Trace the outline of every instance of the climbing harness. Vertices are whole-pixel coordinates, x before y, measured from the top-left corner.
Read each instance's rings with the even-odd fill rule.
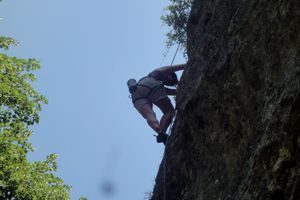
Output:
[[[167,137],[164,153],[163,158],[163,181],[164,183],[163,188],[164,186],[163,190],[164,194],[163,193],[164,197],[164,200],[166,200],[166,175],[167,161],[166,163],[167,156],[166,149],[168,142],[169,137]],[[168,134],[168,136],[170,136],[172,128],[173,128],[174,120],[176,116],[177,112],[176,107],[175,109],[175,114],[169,127]],[[172,67],[173,65],[173,63],[177,55],[180,45],[180,44],[179,42],[175,53],[170,66]]]
[[[149,77],[145,77],[141,79],[136,85],[137,86],[143,87],[148,89],[149,90],[146,95],[139,97],[136,98],[132,97],[132,100],[134,104],[137,100],[147,98],[147,99],[156,91],[160,88],[162,87],[162,82],[160,81],[154,80],[156,81],[151,87],[145,84],[140,83],[143,79],[147,78],[151,78]]]
[[[163,86],[163,81],[159,80],[156,80],[155,78],[148,75],[140,79],[138,82],[134,79],[129,79],[127,82],[128,89],[130,93],[130,95],[128,97],[133,100],[133,103],[140,99],[148,98],[158,89]],[[140,86],[148,89],[149,90],[147,94],[147,95],[133,99],[132,95],[138,88],[138,86]],[[148,78],[155,80],[155,83],[152,85],[151,86],[141,83],[141,81],[145,79]]]

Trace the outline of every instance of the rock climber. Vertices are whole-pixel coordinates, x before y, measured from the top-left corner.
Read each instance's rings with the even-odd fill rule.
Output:
[[[140,79],[137,83],[135,79],[129,79],[127,83],[129,90],[131,94],[132,100],[134,106],[142,116],[146,119],[149,126],[157,133],[156,140],[158,143],[162,143],[166,144],[168,136],[166,133],[168,127],[172,121],[173,117],[175,113],[175,110],[168,95],[176,95],[176,89],[168,88],[164,86],[174,86],[178,84],[178,80],[177,76],[175,72],[180,70],[184,70],[186,64],[178,64],[180,65],[167,66],[161,67],[154,70],[146,76]],[[157,120],[155,112],[153,110],[153,104],[159,108],[162,111],[163,115],[159,121]]]

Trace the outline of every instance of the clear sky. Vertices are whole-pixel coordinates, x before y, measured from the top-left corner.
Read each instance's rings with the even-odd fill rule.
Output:
[[[175,46],[162,62],[168,28],[162,25],[160,18],[169,1],[135,0],[87,0],[83,1],[65,0],[5,0],[0,3],[0,25],[1,35],[10,36],[18,40],[21,46],[11,49],[7,54],[22,58],[35,58],[40,60],[42,68],[36,73],[38,80],[34,85],[36,90],[47,97],[49,104],[43,106],[40,123],[33,127],[34,135],[30,138],[33,145],[37,150],[30,155],[30,160],[44,160],[48,154],[55,153],[59,154],[57,176],[63,179],[65,183],[72,186],[71,199],[78,199],[81,195],[93,200],[142,200],[146,197],[145,193],[152,191],[156,174],[163,155],[164,146],[155,142],[154,133],[133,107],[128,92],[126,83],[129,78],[140,78],[161,65],[170,65],[174,52]],[[106,196],[101,187],[105,182],[113,185],[114,193]],[[177,56],[175,63],[185,63],[182,53]]]

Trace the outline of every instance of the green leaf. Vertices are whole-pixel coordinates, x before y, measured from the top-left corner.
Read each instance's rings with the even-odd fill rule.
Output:
[[[0,48],[5,49],[3,50],[8,50],[9,46],[12,45],[18,46],[18,42],[13,39],[14,38],[2,36],[0,38]]]
[[[193,0],[171,0],[172,4],[168,6],[164,9],[165,13],[161,18],[164,24],[171,27],[173,29],[166,34],[167,38],[166,44],[169,49],[172,46],[177,43],[182,45],[181,46],[186,49],[187,36],[186,34],[187,24]]]

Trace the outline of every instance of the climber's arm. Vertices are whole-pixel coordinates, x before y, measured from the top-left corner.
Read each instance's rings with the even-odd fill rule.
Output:
[[[164,73],[170,73],[175,72],[180,70],[184,70],[184,69],[186,66],[186,64],[177,64],[179,65],[167,66],[161,67],[157,69],[155,69]]]
[[[165,87],[164,88],[166,92],[168,96],[169,95],[175,96],[176,94],[176,89],[172,89]]]

